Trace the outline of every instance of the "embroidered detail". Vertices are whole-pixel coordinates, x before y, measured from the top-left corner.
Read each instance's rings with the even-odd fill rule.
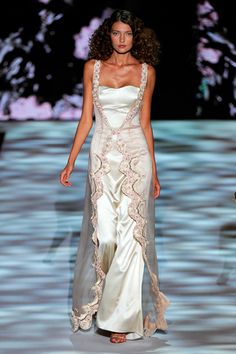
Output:
[[[145,202],[143,196],[136,192],[134,187],[136,182],[140,180],[141,175],[135,171],[132,167],[134,163],[136,158],[131,156],[127,150],[125,143],[120,139],[118,139],[117,144],[118,150],[123,154],[123,158],[120,164],[120,170],[126,177],[122,185],[122,191],[125,195],[129,197],[131,201],[128,210],[129,215],[136,223],[133,233],[135,238],[141,245],[144,250],[147,244],[147,241],[144,235],[144,229],[146,224],[146,220],[140,213],[141,205]]]
[[[99,245],[97,235],[97,200],[102,196],[103,192],[102,176],[106,174],[110,171],[110,167],[106,157],[107,152],[110,150],[112,144],[112,140],[111,136],[107,138],[107,143],[103,146],[102,157],[96,155],[100,162],[100,165],[96,171],[90,172],[89,177],[92,191],[91,195],[91,199],[93,207],[93,211],[91,219],[94,229],[92,236],[93,241],[95,246],[94,257],[94,261],[93,265],[95,269],[97,277],[97,280],[95,284],[92,288],[94,294],[94,301],[83,306],[82,306],[81,310],[82,314],[78,315],[78,310],[73,308],[71,315],[71,321],[74,332],[81,328],[85,330],[89,329],[92,324],[92,316],[97,312],[100,301],[102,296],[102,292],[105,275],[101,267],[101,263],[98,250]]]
[[[150,336],[152,332],[150,328],[162,328],[163,330],[167,328],[167,325],[164,317],[164,313],[168,305],[168,301],[160,291],[156,275],[152,271],[146,255],[146,249],[148,242],[145,236],[145,231],[146,221],[145,217],[141,215],[141,209],[144,204],[145,206],[145,200],[143,195],[136,192],[135,189],[135,182],[140,181],[141,175],[137,172],[136,172],[134,167],[136,158],[131,156],[128,151],[124,142],[120,139],[117,140],[118,150],[123,154],[123,158],[120,164],[120,170],[126,177],[122,185],[122,191],[131,201],[128,210],[129,215],[136,223],[133,233],[134,237],[140,244],[142,248],[143,258],[146,264],[149,274],[150,274],[152,290],[155,296],[156,301],[155,301],[154,305],[157,315],[157,323],[153,323],[149,321],[149,325],[150,329],[145,328],[144,332],[144,336]],[[147,318],[146,321],[147,324]]]
[[[157,320],[155,321],[151,321],[151,314],[149,314],[145,317],[144,322],[144,335],[145,337],[149,337],[154,334],[157,329],[160,329],[164,331],[167,330],[168,326],[166,320],[164,316],[164,313],[170,304],[170,302],[168,298],[160,291],[159,292],[158,299],[160,303],[160,310],[158,313]]]

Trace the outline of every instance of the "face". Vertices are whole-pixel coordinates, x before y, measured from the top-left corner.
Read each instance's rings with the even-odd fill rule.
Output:
[[[118,53],[123,54],[128,52],[131,50],[133,43],[133,34],[130,26],[129,25],[122,22],[115,22],[112,26],[110,35],[113,49]]]

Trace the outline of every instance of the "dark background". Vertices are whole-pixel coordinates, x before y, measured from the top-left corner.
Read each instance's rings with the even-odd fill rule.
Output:
[[[81,81],[84,61],[73,57],[74,44],[73,35],[79,32],[82,26],[87,26],[92,18],[96,16],[100,17],[104,8],[109,7],[113,9],[122,8],[133,11],[144,20],[147,26],[154,28],[161,44],[161,52],[160,63],[157,68],[157,83],[153,99],[153,110],[152,119],[191,119],[196,117],[196,92],[199,82],[199,78],[195,63],[197,36],[193,29],[196,22],[196,7],[198,2],[193,0],[180,2],[176,1],[136,1],[132,0],[126,1],[98,1],[90,3],[74,0],[73,5],[61,0],[53,0],[46,5],[34,0],[5,0],[1,2],[0,22],[7,21],[1,28],[1,38],[5,38],[8,34],[17,30],[22,26],[22,37],[25,42],[33,37],[37,32],[40,25],[38,13],[42,8],[47,8],[55,13],[63,11],[64,17],[53,25],[53,30],[45,36],[53,50],[50,54],[45,54],[40,43],[35,43],[32,51],[28,55],[31,61],[37,64],[35,79],[40,85],[37,94],[39,102],[49,101],[53,104],[64,92],[71,94],[75,84]],[[218,11],[222,25],[226,25],[229,39],[235,41],[233,1],[223,2],[219,0],[210,2]],[[33,80],[29,80],[24,88],[24,96],[30,95],[32,91]],[[5,82],[1,81],[2,90],[10,89]],[[229,118],[226,112],[222,111],[222,118]],[[205,118],[217,118],[209,113]],[[19,49],[19,53],[15,52],[9,56],[21,54]],[[49,74],[51,79],[46,79]]]

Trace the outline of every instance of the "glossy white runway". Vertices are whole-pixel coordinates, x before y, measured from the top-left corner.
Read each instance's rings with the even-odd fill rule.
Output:
[[[125,343],[119,345],[111,344],[108,338],[93,332],[72,334],[70,327],[69,317],[71,302],[71,282],[82,217],[85,176],[91,132],[79,156],[71,180],[73,187],[65,188],[59,182],[59,175],[66,162],[77,122],[6,122],[0,124],[1,131],[4,136],[1,152],[0,237],[1,290],[0,294],[1,318],[0,350],[4,354],[63,354],[102,353],[219,354],[232,354],[236,352],[236,217],[236,204],[233,200],[233,194],[236,189],[236,121],[196,121],[153,121],[156,148],[156,156],[162,190],[161,196],[156,202],[156,241],[161,287],[172,303],[166,315],[169,326],[168,333],[157,333],[152,339]]]

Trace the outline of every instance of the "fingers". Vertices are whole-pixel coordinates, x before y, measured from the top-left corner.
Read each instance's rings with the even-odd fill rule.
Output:
[[[69,181],[69,177],[70,175],[65,171],[63,171],[60,176],[60,183],[65,186],[67,187],[72,185],[73,184]]]
[[[154,187],[154,197],[155,199],[159,197],[160,195],[160,185],[159,184],[155,184]]]
[[[60,180],[61,184],[67,187],[70,186],[72,186],[72,183],[68,180],[61,180],[61,182]]]
[[[158,198],[160,196],[160,192],[158,191],[154,193],[154,199]]]

